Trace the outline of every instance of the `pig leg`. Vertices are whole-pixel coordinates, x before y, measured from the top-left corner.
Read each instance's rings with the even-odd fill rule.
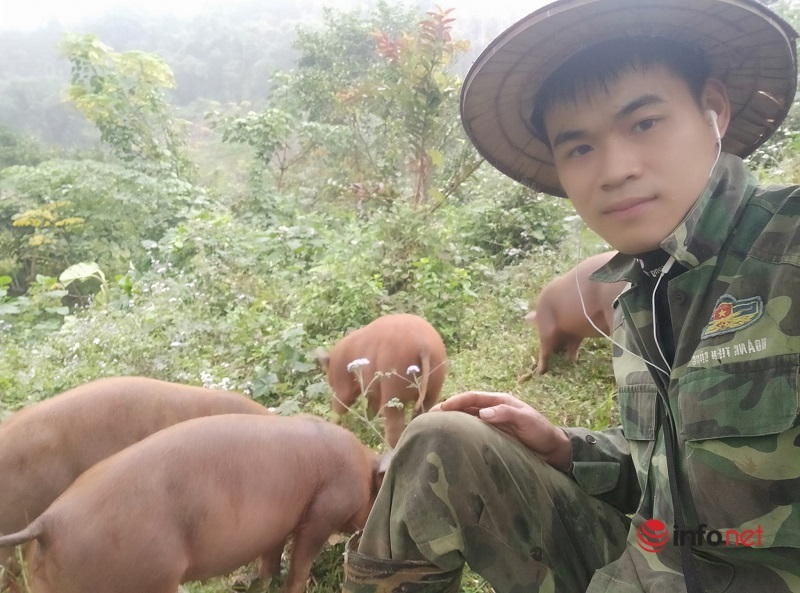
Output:
[[[339,406],[337,401],[334,399],[332,403],[333,421],[336,424],[341,424],[343,420],[347,410],[345,409],[341,409],[341,406]]]
[[[295,529],[288,576],[283,588],[283,593],[303,593],[315,558],[327,540],[341,525],[342,505],[346,507],[347,503],[336,496],[336,492],[323,491],[320,497],[326,499],[324,503],[318,498],[310,506],[302,523]]]
[[[261,557],[261,562],[259,570],[259,575],[262,579],[266,580],[280,574],[282,553],[285,546],[285,541],[282,542],[275,548],[264,553]]]
[[[339,418],[348,412],[350,408],[355,402],[360,391],[352,376],[348,373],[347,375],[336,377],[330,383],[333,392],[332,403],[332,410],[336,418]]]
[[[23,578],[19,564],[17,561],[14,548],[0,548],[0,593],[22,593],[22,588],[21,586]]]
[[[11,576],[13,575],[5,574],[0,572],[0,593],[22,593],[22,589],[18,583],[17,579],[22,577],[18,575]],[[0,570],[4,570],[1,567]]]
[[[244,576],[240,577],[239,586],[246,585],[245,591],[248,593],[252,591],[264,591],[269,590],[272,583],[273,578],[280,575],[282,554],[285,546],[285,540],[273,548],[261,554],[258,572],[257,576],[251,578],[248,583]]]
[[[384,432],[386,440],[390,447],[394,448],[398,441],[405,427],[406,407],[413,407],[418,397],[418,389],[409,379],[396,373],[393,373],[382,378],[380,385],[382,405],[381,414],[384,419]],[[399,403],[399,408],[388,404],[391,402],[395,404]]]
[[[536,374],[541,375],[547,372],[549,365],[549,358],[553,350],[553,347],[549,339],[540,334],[539,354],[538,356],[536,366]]]
[[[11,571],[11,567],[13,548],[0,548],[0,592],[5,593],[6,591],[13,592],[11,585],[14,579]]]
[[[367,416],[370,421],[379,413],[380,409],[380,398],[378,393],[371,392],[367,394]]]
[[[549,359],[552,353],[557,352],[560,346],[560,333],[555,323],[554,313],[549,309],[541,307],[537,313],[536,320],[539,337],[539,353],[536,368],[536,374],[539,375],[546,373],[549,367]]]
[[[569,362],[573,364],[577,362],[578,352],[582,339],[580,336],[569,336],[566,340],[566,357]]]
[[[405,427],[405,410],[402,408],[384,406],[382,414],[384,418],[384,431],[386,440],[391,447],[395,447]]]
[[[334,391],[332,399],[332,410],[338,421],[349,411],[349,406],[352,402],[345,403],[348,398],[344,398],[341,396],[339,391]]]

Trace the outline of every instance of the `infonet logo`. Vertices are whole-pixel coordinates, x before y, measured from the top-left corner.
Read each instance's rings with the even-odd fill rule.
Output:
[[[671,540],[675,546],[683,546],[687,545],[698,547],[705,545],[714,546],[726,546],[761,547],[763,531],[760,525],[755,529],[738,530],[734,529],[728,529],[723,532],[718,530],[709,530],[707,525],[701,523],[697,529],[679,529],[676,525],[671,534],[664,522],[658,519],[650,518],[637,527],[637,537],[640,548],[646,552],[656,553],[662,550]]]

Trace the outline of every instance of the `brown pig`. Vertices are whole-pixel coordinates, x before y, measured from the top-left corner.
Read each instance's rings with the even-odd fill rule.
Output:
[[[394,448],[405,426],[405,409],[385,405],[395,397],[404,404],[413,404],[413,417],[428,410],[439,401],[446,374],[447,354],[442,338],[431,324],[419,316],[408,314],[389,314],[381,317],[346,336],[336,344],[329,354],[323,352],[316,355],[327,375],[328,381],[334,393],[332,403],[333,412],[339,417],[347,412],[363,389],[366,394],[368,415],[371,419],[377,414],[383,415],[386,441]],[[363,362],[362,366],[350,365],[355,361]],[[375,373],[383,373],[378,378]]]
[[[12,533],[24,527],[42,512],[84,471],[99,461],[165,427],[196,417],[233,413],[269,415],[265,407],[240,394],[166,382],[142,377],[114,377],[91,382],[21,410],[0,423],[0,475],[2,479],[0,490],[0,534]],[[3,566],[13,574],[11,563],[13,549],[0,547],[0,590],[3,590]]]
[[[352,532],[363,526],[374,501],[382,469],[381,459],[346,429],[312,416],[279,417],[236,414],[194,419],[169,427],[96,464],[82,475],[42,514],[22,532],[0,538],[0,545],[16,545],[32,540],[26,569],[32,593],[175,593],[181,583],[224,575],[260,557],[260,575],[267,579],[279,571],[282,550],[289,536],[294,535],[289,573],[283,589],[287,593],[303,592],[312,562],[327,539],[335,532]]]
[[[613,301],[624,289],[627,283],[606,283],[596,282],[589,279],[590,274],[609,261],[618,252],[610,251],[589,257],[563,275],[555,278],[546,285],[539,294],[535,310],[528,313],[524,319],[538,328],[539,340],[539,355],[535,372],[540,375],[548,370],[550,354],[566,349],[567,360],[572,363],[576,362],[580,344],[585,337],[596,337],[602,334],[586,319],[576,283],[577,276],[586,311],[591,320],[605,335],[610,336],[613,324]]]

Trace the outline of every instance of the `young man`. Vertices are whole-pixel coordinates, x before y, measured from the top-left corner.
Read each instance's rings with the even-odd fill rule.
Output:
[[[556,427],[532,408],[508,394],[473,392],[457,395],[408,425],[364,532],[348,544],[345,591],[457,592],[464,562],[490,582],[498,593],[550,591],[599,593],[800,592],[800,298],[800,189],[758,188],[741,161],[776,131],[792,103],[796,82],[795,31],[754,0],[561,0],[531,14],[498,37],[476,62],[465,81],[461,111],[468,135],[488,161],[515,180],[570,200],[585,223],[621,253],[594,275],[597,280],[630,282],[618,301],[613,341],[622,427],[601,431]]]

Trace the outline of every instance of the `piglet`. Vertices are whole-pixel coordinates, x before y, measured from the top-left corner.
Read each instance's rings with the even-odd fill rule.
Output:
[[[169,427],[95,465],[79,477],[43,514],[21,532],[0,538],[0,546],[17,545],[32,540],[27,568],[32,593],[175,593],[181,583],[224,575],[260,557],[260,576],[267,579],[279,571],[282,550],[289,536],[294,536],[289,573],[283,590],[287,593],[302,593],[314,558],[330,535],[336,532],[350,533],[363,526],[377,493],[382,469],[381,459],[346,429],[312,416],[281,417],[277,416],[228,415],[195,419]]]
[[[231,413],[267,415],[269,410],[244,395],[138,377],[114,377],[91,382],[26,408],[14,414],[0,424],[0,475],[2,479],[0,490],[0,534],[8,534],[23,528],[42,512],[84,471],[99,461],[168,426],[197,417]],[[18,591],[8,576],[17,572],[12,563],[13,550],[0,545],[0,590]]]
[[[395,397],[403,404],[412,404],[414,417],[430,409],[439,401],[446,374],[447,354],[442,338],[433,326],[423,318],[412,314],[389,314],[381,317],[342,338],[330,352],[318,351],[317,359],[324,370],[333,391],[332,410],[339,417],[346,413],[364,389],[366,393],[369,418],[379,414],[383,416],[386,441],[394,448],[405,426],[405,409],[385,405]],[[364,366],[353,368],[351,363],[362,361]]]
[[[548,371],[549,359],[552,353],[566,350],[567,361],[576,363],[580,344],[584,338],[602,336],[589,321],[584,313],[576,283],[576,275],[588,316],[605,335],[610,335],[613,324],[613,301],[624,289],[627,283],[606,283],[596,282],[589,279],[590,274],[609,261],[617,252],[611,251],[589,257],[563,275],[551,280],[540,292],[535,309],[524,316],[524,320],[538,328],[539,340],[539,355],[535,372],[540,375]]]

